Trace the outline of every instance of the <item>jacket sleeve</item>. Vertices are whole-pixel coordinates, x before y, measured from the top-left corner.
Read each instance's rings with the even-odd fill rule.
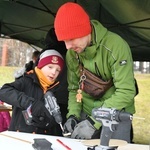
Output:
[[[0,90],[0,98],[2,101],[7,103],[13,106],[14,106],[18,107],[22,109],[26,109],[34,99],[31,97],[27,96],[23,90],[24,89],[26,85],[25,84],[26,82],[24,77],[23,77],[21,78],[20,78],[11,83],[8,83],[4,84]]]
[[[107,99],[105,99],[103,106],[106,107],[112,107],[117,109],[121,109],[124,108],[129,112],[134,113],[135,110],[134,105],[134,99],[136,91],[135,90],[135,84],[133,66],[133,62],[131,52],[128,44],[123,40],[116,39],[119,41],[114,41],[114,43],[118,43],[117,46],[116,46],[109,48],[112,50],[111,55],[109,61],[110,66],[111,70],[111,74],[113,78],[114,88],[115,86],[115,92]]]

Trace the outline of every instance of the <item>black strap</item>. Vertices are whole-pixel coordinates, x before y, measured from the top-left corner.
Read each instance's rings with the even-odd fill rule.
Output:
[[[96,75],[102,79],[102,77],[99,70],[97,65],[95,61],[95,67]],[[83,63],[80,61],[79,56],[76,52],[76,57],[78,60],[80,66],[84,67]]]
[[[102,77],[99,70],[97,65],[95,61],[95,67],[96,73],[102,80]]]
[[[83,66],[83,65],[80,60],[79,57],[79,56],[76,52],[76,57],[79,63],[79,64]]]
[[[96,123],[94,122],[88,115],[86,119],[93,125]]]

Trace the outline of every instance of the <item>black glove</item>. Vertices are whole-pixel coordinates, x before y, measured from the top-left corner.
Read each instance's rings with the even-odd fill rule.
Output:
[[[88,118],[82,121],[76,125],[73,132],[72,133],[71,138],[80,139],[92,139],[95,134],[97,134],[98,130],[98,127],[99,129],[101,125],[100,123],[96,123],[94,119],[92,117],[88,117]]]
[[[40,101],[37,101],[33,102],[33,103],[31,107],[32,123],[32,125],[37,127],[46,129],[51,127],[55,125],[56,125],[56,123],[54,117],[51,115],[50,114],[46,108],[44,104],[44,102]]]
[[[76,117],[72,115],[72,116],[69,117],[64,125],[64,133],[72,133],[74,129],[74,128],[77,124],[79,122],[77,118]]]
[[[56,125],[56,123],[53,117],[53,116],[48,117],[45,115],[46,116],[35,117],[37,116],[32,116],[32,120],[31,124],[36,127],[46,129],[48,129]]]

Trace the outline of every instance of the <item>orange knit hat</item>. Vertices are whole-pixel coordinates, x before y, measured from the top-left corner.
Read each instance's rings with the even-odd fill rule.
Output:
[[[87,13],[86,12],[79,4],[71,2],[66,2],[68,3],[63,4],[58,10],[55,18],[54,25],[55,30],[58,41],[62,41],[67,40],[78,38],[85,36],[91,33],[91,30],[90,19]]]

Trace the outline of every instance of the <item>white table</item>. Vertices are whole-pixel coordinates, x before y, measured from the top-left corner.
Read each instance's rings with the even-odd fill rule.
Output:
[[[68,150],[55,139],[57,139],[61,140],[61,141],[73,150],[86,150],[86,146],[85,146],[80,142],[78,142],[72,139],[61,137],[56,136],[52,136],[36,134],[32,134],[19,132],[5,131],[0,133],[0,149],[3,148],[5,149],[3,150],[34,150],[33,146],[32,148],[32,143],[34,143],[34,138],[44,138],[53,144],[52,145],[53,150]]]
[[[53,144],[52,145],[53,150],[67,150],[64,146],[59,143],[56,139],[58,139],[60,140],[69,147],[72,149],[70,150],[87,150],[87,147],[83,145],[83,144],[81,141],[73,139],[66,138],[64,137],[52,136],[36,134],[23,133],[19,132],[5,131],[0,133],[0,147],[4,149],[5,150],[15,149],[16,150],[34,150],[33,146],[32,148],[32,143],[35,141],[32,139],[39,138],[44,138]],[[128,144],[124,146],[119,146],[118,150],[150,150],[150,149],[149,145]]]

